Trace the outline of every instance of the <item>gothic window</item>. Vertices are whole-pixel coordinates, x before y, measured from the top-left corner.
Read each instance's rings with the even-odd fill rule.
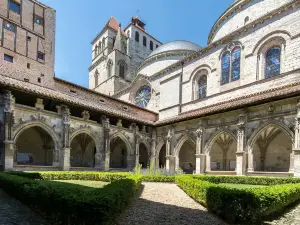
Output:
[[[241,47],[237,46],[236,47],[234,43],[227,47],[227,50],[222,54],[221,63],[221,85],[229,83],[240,79],[240,74],[241,54]]]
[[[147,47],[147,40],[145,36],[143,36],[143,46]]]
[[[99,74],[97,69],[95,72],[94,79],[95,77],[95,87],[99,86],[98,85],[98,77],[99,79],[98,74]]]
[[[146,108],[150,100],[151,96],[151,88],[148,86],[144,86],[142,87],[138,90],[136,94],[135,101],[136,105],[143,108]]]
[[[240,76],[240,67],[241,55],[241,51],[240,47],[237,47],[232,51],[231,56],[231,80],[234,81],[239,80]]]
[[[207,89],[207,77],[208,76],[204,75],[203,76],[202,75],[198,81],[198,98],[201,99],[206,97]]]
[[[221,85],[228,83],[229,83],[230,66],[230,54],[229,52],[225,52],[222,57],[222,76]]]
[[[139,34],[136,30],[135,35],[135,41],[139,42]]]
[[[111,78],[112,72],[113,63],[110,59],[107,64],[107,75],[108,79],[110,76]]]
[[[119,77],[124,78],[125,78],[125,73],[127,65],[126,65],[125,61],[121,60],[118,62],[119,68]]]
[[[266,56],[266,61],[265,74],[265,78],[270,78],[279,74],[280,74],[280,66],[281,48],[278,46],[274,46],[267,51]]]
[[[150,50],[153,50],[153,43],[154,42],[150,41]]]
[[[98,55],[100,53],[102,49],[102,45],[101,41],[99,41],[98,48]]]
[[[94,52],[95,56],[95,58],[98,54],[98,45],[96,44]]]
[[[102,50],[104,50],[105,46],[105,38],[103,36],[102,43]]]

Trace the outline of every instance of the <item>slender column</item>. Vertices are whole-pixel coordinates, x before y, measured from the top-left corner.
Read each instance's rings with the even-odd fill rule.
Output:
[[[103,118],[102,116],[103,132],[103,140],[104,138],[103,146],[103,151],[105,154],[105,159],[103,163],[102,161],[102,165],[104,162],[104,169],[105,171],[109,171],[110,169],[110,153],[111,155],[110,148],[110,134],[109,136],[110,130],[110,125],[109,118],[107,118],[104,116]]]
[[[139,166],[139,155],[140,157],[139,152],[140,138],[137,136],[136,136],[135,151],[135,166]]]
[[[209,152],[206,156],[206,172],[207,172],[211,171],[211,155],[210,157]]]
[[[250,172],[254,172],[254,168],[253,161],[254,160],[253,157],[253,149],[251,148],[252,149],[248,149],[248,170],[246,171]]]
[[[150,162],[150,167],[155,168],[156,166],[156,151],[155,153],[156,149],[156,132],[157,131],[153,130],[151,140],[151,147]]]
[[[201,127],[197,129],[196,134],[197,139],[196,140],[196,174],[203,174],[205,171],[205,155],[203,153],[202,146],[203,148],[202,142],[203,144],[203,127],[202,129]]]
[[[244,150],[245,148],[245,131],[246,117],[243,113],[239,116],[239,120],[237,126],[238,127],[237,134],[237,144],[236,163],[236,174],[240,176],[243,175],[245,175],[246,169],[246,155]]]
[[[62,123],[63,131],[62,129],[63,135],[62,134],[63,140],[63,147],[60,154],[60,166],[61,170],[68,171],[70,168],[70,149],[71,151],[70,144],[70,111],[68,107],[64,105],[61,106]]]
[[[289,173],[294,173],[294,153],[291,153],[290,156],[290,162]]]
[[[3,162],[4,170],[7,171],[12,170],[14,165],[15,147],[15,143],[13,139],[13,132],[12,132],[14,121],[14,110],[15,100],[11,92],[9,91],[5,91],[4,100],[4,151],[4,164]]]
[[[166,169],[169,170],[175,169],[175,159],[174,161],[171,155],[171,153],[172,137],[173,137],[171,133],[171,129],[170,131],[169,129],[166,142]]]
[[[297,109],[297,114],[295,120],[295,133],[293,153],[294,158],[293,162],[294,170],[294,176],[296,177],[300,177],[300,100],[298,100]]]

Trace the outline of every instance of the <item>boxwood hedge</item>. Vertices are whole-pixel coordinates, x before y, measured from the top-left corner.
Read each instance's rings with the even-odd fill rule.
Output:
[[[176,183],[190,196],[207,207],[211,211],[228,221],[233,222],[256,222],[261,220],[266,217],[282,211],[289,205],[300,200],[300,184],[293,181],[289,184],[273,185],[260,188],[253,188],[237,189],[219,185],[216,183],[229,183],[229,181],[238,181],[238,179],[244,180],[246,178],[238,177],[234,178],[224,177],[216,177],[208,176],[205,178],[198,176],[176,176]],[[259,179],[251,179],[253,184],[272,184],[279,180],[275,179],[272,181],[263,178]],[[283,181],[288,183],[288,180]]]
[[[106,181],[112,182],[102,188],[93,188],[72,184],[58,182],[47,180],[37,180],[33,179],[33,174],[28,173],[30,178],[4,173],[0,173],[0,185],[3,190],[42,214],[53,224],[76,225],[105,224],[114,218],[127,206],[132,199],[136,191],[140,186],[142,180],[140,175],[110,175],[108,174],[101,180]],[[53,173],[49,173],[46,178],[49,179],[51,174],[51,178],[57,179],[62,177],[54,176]],[[20,173],[24,176],[25,173]]]

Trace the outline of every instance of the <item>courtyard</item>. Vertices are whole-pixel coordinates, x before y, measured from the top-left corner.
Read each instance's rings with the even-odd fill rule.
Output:
[[[251,177],[182,175],[168,176],[148,171],[148,174],[134,173],[73,172],[22,172],[0,173],[0,184],[1,188],[0,197],[1,219],[4,225],[18,224],[22,225],[29,224],[96,224],[112,224],[116,225],[145,224],[160,224],[164,225],[173,224],[195,225],[200,224],[263,224],[290,225],[299,223],[300,199],[300,179],[294,178]]]

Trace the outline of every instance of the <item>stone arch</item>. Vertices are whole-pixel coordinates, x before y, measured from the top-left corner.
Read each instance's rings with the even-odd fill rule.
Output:
[[[51,165],[54,166],[58,166],[58,158],[60,146],[61,142],[59,137],[49,125],[42,121],[30,121],[19,125],[19,126],[15,127],[13,139],[16,147],[15,156],[16,162],[23,164],[27,164],[47,166]],[[18,142],[26,141],[26,143],[33,146],[27,150],[22,149],[25,145],[23,142],[19,150],[18,146]],[[31,132],[29,136],[25,131]],[[20,161],[18,160],[20,156]]]
[[[86,128],[83,128],[79,129],[71,133],[70,138],[70,144],[74,138],[80,134],[86,134],[90,136],[93,140],[96,146],[95,146],[98,152],[99,150],[100,152],[100,141],[97,137],[97,135],[90,129]]]
[[[151,153],[151,146],[149,144],[146,140],[141,139],[139,142],[139,144],[143,144],[146,148],[148,156],[150,157]]]
[[[269,42],[273,39],[275,38],[279,38],[284,40],[284,42],[289,39],[291,38],[291,34],[287,31],[283,30],[278,30],[271,32],[266,35],[259,40],[253,48],[251,52],[255,55],[258,55],[264,45]]]
[[[26,122],[19,126],[14,130],[14,137],[13,139],[15,143],[17,139],[22,132],[27,129],[34,127],[39,127],[43,129],[45,131],[51,136],[53,141],[55,145],[55,149],[58,150],[61,146],[61,141],[57,134],[55,132],[52,127],[51,127],[47,124],[45,122],[39,121],[29,121],[31,122]]]
[[[126,146],[127,150],[127,153],[129,156],[132,151],[132,148],[130,143],[124,134],[123,134],[119,132],[117,133],[116,133],[110,136],[109,141],[110,139],[110,142],[115,139],[118,138],[122,140]]]
[[[185,173],[193,173],[193,172],[196,168],[196,143],[194,139],[194,138],[189,135],[184,135],[178,142],[175,148],[174,147],[175,164],[175,168],[177,171],[180,167]]]
[[[199,66],[193,70],[193,71],[189,77],[188,81],[186,82],[190,82],[195,76],[199,71],[205,70],[207,71],[207,75],[210,74],[212,69],[210,68],[212,67],[207,64],[203,64]]]
[[[288,136],[291,138],[292,142],[294,141],[294,134],[290,129],[288,126],[281,122],[272,120],[273,121],[269,121],[265,123],[264,123],[256,129],[250,137],[247,142],[247,147],[248,153],[251,153],[251,149],[253,146],[253,145],[257,139],[261,132],[269,126],[274,126],[278,128],[282,131]]]
[[[287,172],[293,170],[293,154],[292,149],[294,141],[294,135],[287,125],[280,121],[276,121],[272,120],[265,123],[258,127],[251,136],[247,142],[248,160],[248,172],[258,171],[262,171],[266,172],[270,171],[275,172]]]
[[[222,50],[219,55],[219,59],[220,61],[223,55],[226,51],[231,51],[231,47],[232,48],[240,47],[242,52],[243,48],[244,50],[244,45],[239,41],[231,41],[230,43],[225,46]]]
[[[205,154],[209,154],[210,151],[213,144],[220,134],[225,133],[232,136],[236,142],[237,140],[236,135],[231,131],[227,129],[223,130],[218,131],[212,135],[212,136],[206,143],[204,149]]]
[[[110,163],[109,161],[110,168],[120,169],[124,169],[129,167],[131,163],[127,160],[131,157],[132,153],[132,149],[130,144],[128,140],[124,134],[120,132],[111,135],[110,140]]]
[[[165,167],[166,165],[166,143],[164,139],[161,139],[158,143],[156,147],[155,152],[156,167]]]
[[[234,170],[235,168],[236,158],[237,144],[237,140],[236,136],[232,131],[225,129],[227,130],[221,130],[213,134],[212,136],[207,142],[204,148],[204,150],[206,157],[206,171],[217,170],[221,171],[225,171]]]

